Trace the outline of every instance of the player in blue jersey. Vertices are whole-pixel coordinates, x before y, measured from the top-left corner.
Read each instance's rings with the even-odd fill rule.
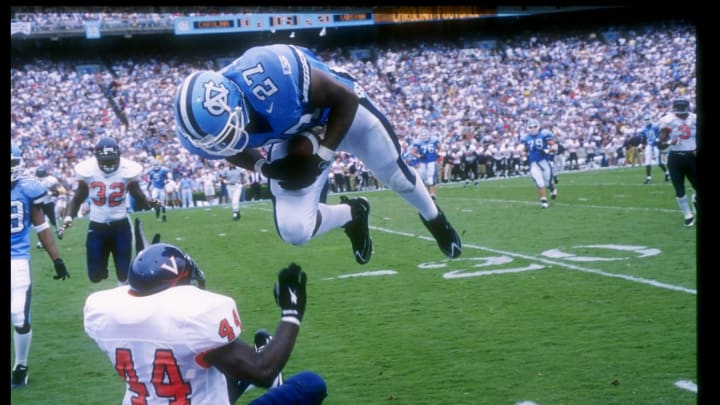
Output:
[[[418,162],[418,172],[424,183],[428,189],[432,198],[435,199],[436,195],[436,182],[439,147],[439,138],[430,134],[430,130],[426,128],[422,128],[418,137],[413,142],[411,146],[412,152]]]
[[[31,301],[31,229],[34,229],[43,247],[54,264],[56,274],[53,279],[62,280],[71,277],[62,259],[43,209],[48,189],[36,179],[22,176],[23,160],[21,152],[17,145],[11,143],[11,284],[10,300],[11,321],[13,328],[14,365],[11,377],[11,389],[26,386],[28,379],[28,357],[32,336],[30,307]]]
[[[665,174],[665,181],[669,181],[669,173],[663,161],[661,152],[658,146],[659,142],[659,127],[653,124],[650,114],[643,117],[644,126],[638,131],[638,136],[640,137],[644,150],[644,160],[646,171],[646,179],[643,184],[651,184],[652,180],[651,171],[652,164],[658,164]]]
[[[159,159],[156,158],[152,160],[151,167],[147,172],[149,184],[149,190],[150,198],[164,203],[166,199],[166,192],[165,188],[170,176],[170,170],[163,165]],[[159,219],[162,211],[162,221],[166,222],[167,218],[166,215],[165,204],[159,205],[154,208],[156,218]]]
[[[206,159],[225,159],[233,164],[262,174],[268,178],[273,199],[277,232],[283,241],[295,245],[304,245],[311,239],[343,226],[351,242],[356,261],[363,265],[371,259],[372,247],[368,223],[370,206],[365,197],[350,199],[343,196],[339,205],[320,203],[320,197],[337,150],[351,153],[363,162],[378,180],[396,192],[419,212],[420,218],[435,239],[442,252],[453,259],[461,255],[461,240],[414,171],[403,161],[399,140],[388,119],[369,98],[362,86],[349,73],[326,65],[307,49],[298,46],[278,44],[251,48],[231,63],[218,71],[195,71],[184,79],[177,88],[174,104],[178,137],[188,150]]]
[[[541,204],[541,208],[548,208],[548,202],[546,188],[550,190],[552,199],[555,199],[557,195],[557,188],[553,180],[553,174],[550,160],[555,152],[555,147],[554,138],[551,132],[547,131],[541,131],[539,122],[532,118],[528,123],[527,127],[528,133],[523,139],[528,159],[530,176],[537,189]]]

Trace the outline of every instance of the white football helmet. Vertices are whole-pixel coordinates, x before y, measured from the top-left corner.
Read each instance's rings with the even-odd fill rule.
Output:
[[[430,132],[427,128],[424,128],[420,129],[420,135],[419,137],[421,141],[426,142],[429,140],[430,140],[431,134],[430,136]]]
[[[186,77],[177,89],[174,101],[174,107],[178,136],[182,137],[195,147],[213,155],[226,157],[235,155],[245,149],[250,137],[244,128],[250,123],[243,93],[236,84],[221,74],[211,71],[197,71]]]
[[[529,119],[527,126],[527,130],[531,133],[538,133],[539,128],[540,126],[539,122],[535,119],[531,119],[530,121]]]

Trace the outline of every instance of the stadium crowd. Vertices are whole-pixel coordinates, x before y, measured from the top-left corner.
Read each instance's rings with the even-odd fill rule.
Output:
[[[634,156],[633,140],[647,113],[656,119],[669,110],[673,98],[683,94],[694,101],[696,90],[696,42],[694,26],[680,22],[618,30],[615,39],[590,30],[558,33],[529,33],[495,41],[495,46],[468,46],[448,41],[405,43],[387,47],[369,47],[371,58],[358,60],[339,48],[321,50],[317,53],[332,66],[345,69],[366,84],[365,89],[386,112],[403,140],[405,150],[422,128],[428,129],[440,139],[440,182],[525,174],[520,140],[525,133],[527,120],[536,119],[553,132],[562,149],[556,157],[556,171],[605,166],[642,165]],[[92,65],[40,58],[20,66],[11,66],[11,139],[21,147],[29,171],[42,166],[62,181],[69,191],[74,183],[72,168],[79,161],[88,157],[99,136],[110,135],[117,139],[125,156],[149,168],[153,158],[160,158],[178,185],[184,177],[193,179],[194,190],[203,191],[203,182],[213,181],[215,188],[220,189],[220,161],[203,160],[185,150],[175,138],[172,102],[176,86],[191,70],[223,66],[219,60],[161,56],[112,59]],[[346,191],[355,188],[380,187],[355,157],[339,151],[330,180],[332,191]],[[464,169],[466,158],[480,163],[474,174]]]

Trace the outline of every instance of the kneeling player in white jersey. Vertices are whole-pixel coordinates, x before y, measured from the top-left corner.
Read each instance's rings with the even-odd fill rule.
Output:
[[[221,405],[234,403],[242,392],[235,389],[238,380],[261,387],[271,387],[289,358],[298,335],[306,304],[306,274],[295,262],[280,271],[274,291],[275,299],[281,310],[281,319],[274,336],[259,351],[241,339],[242,323],[235,302],[232,298],[205,290],[205,276],[194,260],[179,248],[159,241],[157,234],[154,243],[143,247],[133,261],[129,273],[129,284],[91,294],[86,301],[84,309],[84,329],[109,358],[113,367],[127,386],[122,404],[142,403],[146,404],[191,403]],[[293,376],[256,399],[252,404],[301,404],[306,405],[321,404],[327,394],[326,383],[317,373],[305,371]],[[136,234],[143,240],[141,223],[136,218]]]

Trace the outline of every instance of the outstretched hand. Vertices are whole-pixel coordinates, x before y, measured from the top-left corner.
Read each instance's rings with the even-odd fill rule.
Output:
[[[276,302],[281,309],[281,320],[299,325],[304,315],[306,304],[306,290],[307,276],[300,266],[292,262],[288,267],[282,269],[279,273],[277,282],[274,287],[274,295]]]

